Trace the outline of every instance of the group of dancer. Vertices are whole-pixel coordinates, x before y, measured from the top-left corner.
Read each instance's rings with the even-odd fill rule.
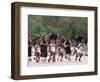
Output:
[[[59,37],[55,34],[52,33],[48,35],[43,34],[45,35],[41,35],[41,37],[35,37],[33,40],[30,36],[28,39],[28,56],[29,60],[28,58],[29,61],[33,61],[37,63],[42,62],[46,62],[50,63],[51,62],[55,62],[60,61],[60,62],[64,61],[64,59],[69,61],[70,63],[71,61],[71,55],[75,55],[75,61],[81,61],[82,55],[83,57],[82,49],[84,49],[84,44],[85,46],[84,42],[81,41],[83,41],[83,37],[81,36],[77,36],[75,40],[72,41],[67,38],[63,37],[61,38],[57,38]]]

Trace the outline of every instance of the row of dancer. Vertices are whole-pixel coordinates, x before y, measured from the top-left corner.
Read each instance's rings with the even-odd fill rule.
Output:
[[[30,37],[29,36],[28,43],[28,51],[29,61],[33,60],[31,59],[32,55],[34,58],[33,58],[36,63],[41,62],[55,62],[59,60],[59,61],[63,61],[63,59],[67,59],[67,60],[71,61],[71,56],[72,52],[73,54],[77,54],[76,55],[75,59],[76,61],[79,56],[79,62],[81,59],[82,55],[81,51],[81,47],[83,47],[83,44],[82,46],[78,46],[78,47],[73,49],[72,51],[71,48],[71,41],[68,39],[58,39],[60,40],[56,39],[57,40],[51,39],[39,38],[33,42],[32,38]]]

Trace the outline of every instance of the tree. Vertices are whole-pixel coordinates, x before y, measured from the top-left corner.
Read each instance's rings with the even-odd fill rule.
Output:
[[[41,35],[45,30],[46,34],[53,33],[55,33],[59,34],[60,37],[65,36],[69,36],[70,39],[75,39],[75,36],[81,34],[83,35],[85,40],[87,41],[87,36],[88,32],[87,34],[88,30],[87,25],[88,21],[87,17],[74,17],[58,16],[43,16],[29,15],[28,18],[28,36],[31,36],[32,38],[33,34],[37,34]]]

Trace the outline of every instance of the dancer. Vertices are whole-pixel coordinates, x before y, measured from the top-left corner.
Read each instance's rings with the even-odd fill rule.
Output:
[[[47,54],[47,43],[45,39],[42,39],[41,44],[40,42],[41,52],[41,56],[40,54],[41,58],[41,62],[46,62]]]
[[[31,61],[32,59],[31,60],[32,53],[31,55],[32,51],[31,52],[32,48],[32,38],[30,36],[28,39],[28,57],[29,59],[27,60]]]
[[[50,51],[50,56],[48,60],[49,63],[51,61],[54,62],[56,61],[55,57],[56,53],[56,44],[54,40],[51,40],[50,47],[49,45]]]
[[[65,59],[69,59],[67,60],[71,61],[71,53],[70,44],[69,40],[65,40],[64,45],[65,53],[66,51]]]

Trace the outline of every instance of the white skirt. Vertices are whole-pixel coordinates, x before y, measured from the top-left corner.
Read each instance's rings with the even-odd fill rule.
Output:
[[[54,52],[56,51],[56,48],[55,47],[51,47],[51,51]]]

